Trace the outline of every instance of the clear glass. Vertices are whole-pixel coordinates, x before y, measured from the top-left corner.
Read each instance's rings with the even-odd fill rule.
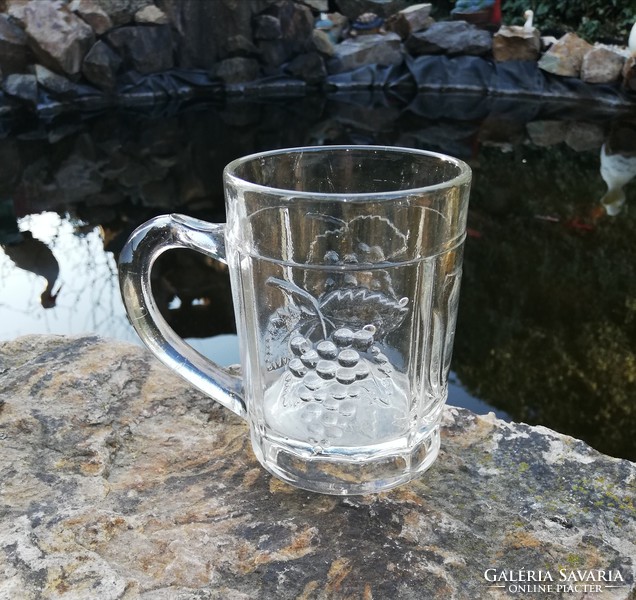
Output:
[[[425,471],[435,460],[440,447],[439,425],[447,385],[459,295],[462,256],[471,173],[466,163],[450,157],[412,149],[365,146],[328,146],[280,150],[248,156],[228,164],[224,174],[227,214],[224,240],[215,226],[178,216],[147,226],[144,234],[133,235],[122,272],[122,291],[133,322],[154,352],[184,377],[248,420],[254,452],[267,471],[300,488],[331,494],[358,494],[385,490],[405,482]],[[193,246],[228,263],[232,284],[241,352],[242,380],[209,363],[184,345],[161,319],[142,285],[134,257],[147,266],[159,250],[177,245]],[[141,257],[139,237],[151,238],[153,233],[148,256]]]

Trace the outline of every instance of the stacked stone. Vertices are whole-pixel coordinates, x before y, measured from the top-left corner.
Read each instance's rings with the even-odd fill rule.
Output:
[[[536,61],[546,73],[579,78],[588,83],[621,83],[626,90],[636,90],[636,59],[626,50],[600,45],[592,46],[571,33],[558,40],[541,56],[546,41],[533,26],[503,26],[494,36],[464,21],[433,22],[430,3],[414,4],[404,0],[264,0],[198,2],[173,0],[0,0],[0,80],[5,94],[36,106],[43,92],[63,101],[87,93],[113,95],[120,84],[131,85],[147,76],[177,68],[200,70],[212,82],[220,82],[222,89],[244,91],[245,84],[272,75],[286,75],[301,86],[321,86],[329,76],[370,65],[389,68],[401,66],[409,55],[482,56],[500,62],[513,60]],[[341,12],[326,13],[335,4]]]
[[[606,46],[600,44],[592,45],[573,33],[567,33],[558,40],[541,38],[538,30],[533,27],[504,26],[495,34],[493,42],[493,56],[498,63],[513,60],[537,60],[539,66],[544,72],[560,76],[579,78],[587,83],[596,83],[615,84],[622,78],[626,88],[634,84],[633,79],[625,68],[629,58],[629,50],[622,48]],[[541,53],[542,44],[550,45],[542,55]]]
[[[562,76],[577,77],[588,83],[616,83],[621,76],[628,54],[617,49],[613,49],[599,45],[594,46],[583,40],[573,33],[568,33],[558,40],[539,60],[539,67],[547,72]]]
[[[324,0],[307,0],[303,3],[292,0],[259,0],[236,3],[220,2],[184,2],[173,0],[0,0],[0,79],[5,94],[36,105],[40,90],[50,91],[63,98],[79,94],[86,83],[104,93],[114,93],[119,79],[130,82],[146,75],[168,71],[174,67],[201,70],[229,85],[254,80],[275,72],[285,64],[290,74],[315,82],[327,77],[322,56],[318,53],[312,40],[315,10],[326,7]]]

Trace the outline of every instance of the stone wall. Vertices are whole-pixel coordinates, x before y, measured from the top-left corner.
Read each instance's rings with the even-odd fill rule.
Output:
[[[309,51],[314,18],[311,9],[303,3],[290,0],[221,0],[210,2],[195,0],[119,0],[46,0],[4,0],[0,5],[0,46],[4,51],[0,56],[0,69],[5,80],[5,92],[19,96],[27,95],[27,89],[37,83],[47,87],[44,77],[49,76],[49,85],[62,85],[60,76],[74,83],[89,83],[104,91],[112,91],[117,77],[127,72],[145,75],[175,68],[200,68],[215,72],[227,81],[255,79],[299,54]],[[17,83],[7,91],[6,79],[15,74],[21,74],[22,94],[16,93]],[[54,74],[32,72],[38,63]]]
[[[224,90],[255,81],[267,82],[272,76],[300,82],[302,89],[323,87],[330,77],[365,67],[406,67],[421,55],[476,56],[486,61],[536,60],[543,71],[562,77],[576,77],[593,84],[611,84],[631,93],[636,87],[634,58],[623,48],[593,47],[570,33],[561,40],[544,41],[536,28],[504,27],[494,35],[463,21],[433,22],[430,4],[415,5],[403,0],[101,0],[0,0],[0,78],[5,102],[37,106],[52,98],[61,103],[79,97],[103,98],[118,95],[138,85],[150,100],[161,92],[166,95],[184,94],[183,89]],[[326,13],[328,8],[336,6],[340,12]],[[290,93],[289,85],[279,93]]]
[[[0,523],[0,597],[27,600],[45,598],[153,599],[271,599],[342,600],[352,598],[399,600],[505,598],[516,596],[621,599],[634,598],[636,556],[635,463],[603,456],[581,442],[540,427],[505,422],[449,407],[444,412],[441,456],[423,478],[384,494],[344,498],[323,496],[294,489],[267,474],[255,460],[243,422],[179,380],[137,346],[92,337],[32,336],[0,344],[0,436],[2,481]]]

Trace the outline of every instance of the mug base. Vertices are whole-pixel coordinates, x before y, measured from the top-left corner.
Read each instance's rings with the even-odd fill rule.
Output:
[[[390,451],[367,453],[357,451],[354,455],[346,449],[334,448],[326,448],[317,453],[308,451],[306,446],[294,448],[287,439],[284,443],[256,435],[252,430],[252,444],[257,458],[265,469],[278,478],[296,487],[309,491],[334,495],[359,495],[389,490],[413,479],[425,472],[436,461],[440,448],[440,431],[438,424],[422,434],[416,444],[400,451]]]

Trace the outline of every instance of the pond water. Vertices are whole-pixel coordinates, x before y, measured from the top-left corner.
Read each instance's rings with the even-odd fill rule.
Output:
[[[633,210],[636,172],[636,120],[633,115],[607,113],[594,106],[552,105],[473,96],[416,96],[408,98],[368,93],[159,107],[114,113],[57,115],[48,119],[21,115],[0,121],[0,341],[31,333],[98,334],[139,343],[125,316],[117,283],[117,257],[126,238],[137,225],[160,213],[179,212],[219,222],[224,219],[221,173],[224,164],[243,154],[274,148],[333,143],[367,143],[407,146],[444,152],[467,160],[475,171],[449,402],[482,413],[492,410],[503,418],[543,425],[580,438],[607,454],[636,460],[636,254]],[[165,253],[154,270],[154,291],[170,325],[202,353],[225,365],[239,361],[226,271],[203,256],[182,250]]]

